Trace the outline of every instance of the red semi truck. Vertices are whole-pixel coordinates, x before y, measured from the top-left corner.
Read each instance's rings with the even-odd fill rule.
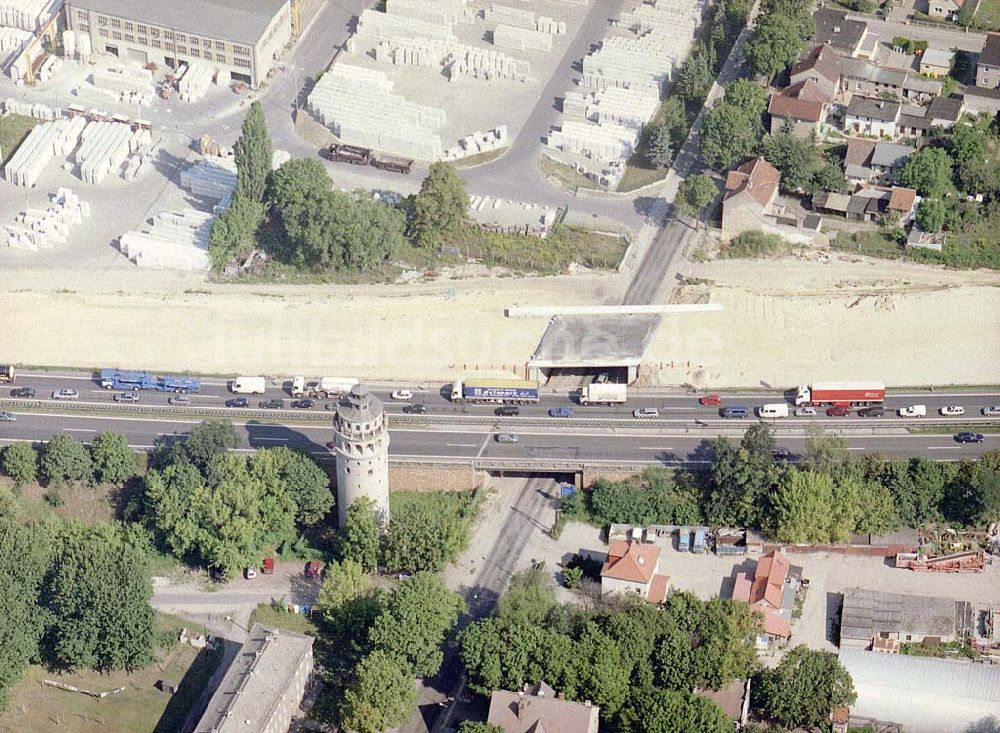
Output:
[[[861,406],[884,403],[885,397],[885,385],[881,382],[818,382],[807,385],[799,386],[795,401],[795,406],[820,406],[838,404],[857,406]]]

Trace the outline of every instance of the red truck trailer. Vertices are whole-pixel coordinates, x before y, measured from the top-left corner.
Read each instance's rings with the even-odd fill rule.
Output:
[[[799,386],[795,402],[796,406],[810,405],[815,406],[838,404],[861,406],[884,403],[885,397],[885,385],[881,382],[815,382],[808,385]]]

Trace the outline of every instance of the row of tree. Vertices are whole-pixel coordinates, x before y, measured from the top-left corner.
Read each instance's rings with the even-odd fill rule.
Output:
[[[73,522],[29,522],[22,514],[11,494],[0,494],[0,616],[3,620],[0,648],[0,709],[6,706],[10,687],[17,682],[30,662],[39,661],[59,670],[92,669],[103,671],[140,668],[152,662],[155,617],[150,603],[152,588],[149,565],[150,549],[147,535],[140,527],[119,525],[87,526]]]
[[[753,76],[770,79],[796,61],[806,42],[815,34],[816,28],[810,0],[762,0],[760,14],[746,44],[747,67]]]
[[[54,435],[43,447],[37,448],[27,442],[10,444],[3,452],[2,461],[3,470],[19,486],[34,482],[40,478],[45,482],[57,488],[68,482],[77,481],[120,484],[135,476],[137,466],[136,455],[128,445],[125,436],[114,432],[104,432],[95,437],[89,448],[71,436],[62,433]]]

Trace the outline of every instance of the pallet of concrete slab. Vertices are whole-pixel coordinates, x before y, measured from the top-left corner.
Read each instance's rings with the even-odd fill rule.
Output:
[[[527,29],[500,24],[494,29],[492,38],[494,46],[501,48],[518,50],[551,51],[553,47],[553,35],[532,29]]]
[[[56,243],[65,243],[71,226],[80,224],[83,218],[90,217],[89,203],[81,201],[69,188],[59,188],[55,194],[51,195],[51,205],[44,211],[30,209],[19,214],[13,224],[3,227],[7,240],[7,246],[36,252],[39,248],[50,248]]]
[[[598,125],[587,122],[572,120],[563,120],[559,130],[554,129],[548,134],[547,145],[568,152],[577,154],[600,161],[609,161],[624,160],[631,156],[638,143],[639,131],[635,129],[613,124]]]
[[[522,81],[530,74],[530,65],[527,61],[516,59],[496,50],[463,44],[416,37],[398,37],[379,43],[375,48],[375,60],[398,65],[410,65],[436,69],[447,63],[454,73],[486,78],[500,78]]]
[[[197,101],[206,95],[211,85],[216,71],[210,66],[193,61],[178,83],[178,91],[180,99],[184,101]]]
[[[47,120],[54,120],[59,118],[63,115],[58,108],[53,108],[42,104],[19,101],[8,97],[4,104],[5,110],[9,113],[32,117],[36,119]]]
[[[31,32],[16,28],[0,26],[0,70],[11,75],[11,66],[21,53],[26,44],[35,37]]]
[[[982,550],[977,551],[970,551],[935,557],[930,557],[913,553],[897,553],[895,560],[895,567],[909,569],[919,572],[979,573],[984,571],[985,563],[985,556]]]
[[[181,171],[180,180],[180,186],[195,195],[216,200],[221,200],[232,194],[237,184],[238,177],[234,158],[227,158],[213,157],[199,161]]]
[[[8,26],[27,31],[35,32],[61,10],[62,4],[61,0],[0,0],[0,26]]]
[[[50,54],[45,59],[39,68],[36,76],[37,80],[43,82],[48,81],[58,75],[62,67],[62,60],[56,55]]]
[[[370,48],[382,41],[398,37],[415,37],[432,39],[457,43],[457,39],[453,32],[451,24],[434,23],[403,16],[391,15],[370,9],[364,9],[358,19],[356,33],[348,40],[347,49],[349,53],[357,53],[359,48]]]
[[[208,213],[190,210],[183,212],[168,211],[158,214],[143,230],[126,232],[119,239],[119,249],[138,266],[158,269],[207,270],[212,266],[207,252],[214,216]]]
[[[614,86],[629,87],[634,84],[648,85],[652,83],[662,87],[663,83],[671,78],[676,58],[670,43],[657,42],[650,39],[612,37],[604,40],[599,49],[585,56],[583,60],[584,86],[594,90]]]
[[[133,94],[139,96],[152,96],[154,89],[152,75],[148,69],[124,65],[122,66],[106,67],[98,66],[93,69],[90,80],[94,87],[119,95],[124,94]]]
[[[631,88],[611,87],[592,93],[584,113],[586,118],[599,124],[611,123],[640,128],[652,120],[659,108],[660,96],[656,86]]]
[[[695,28],[701,23],[704,6],[683,0],[673,5],[659,3],[655,5],[641,4],[629,11],[623,11],[619,17],[619,24],[639,34],[662,31],[667,29],[688,30],[693,34]]]
[[[473,13],[464,0],[386,0],[386,14],[394,16],[400,16],[439,25],[454,25],[460,22],[471,22],[473,18]]]
[[[74,157],[78,164],[80,178],[89,183],[101,183],[109,173],[117,170],[137,147],[136,136],[145,131],[133,132],[129,126],[113,122],[89,122],[83,131],[81,144]]]
[[[466,76],[487,80],[506,79],[522,82],[534,81],[530,74],[530,63],[525,60],[513,58],[491,49],[463,45],[453,54],[449,63],[445,67],[445,74],[450,80],[457,77]]]
[[[65,118],[37,125],[26,137],[4,167],[4,175],[7,180],[17,186],[29,187],[35,184],[47,164],[56,156],[66,156],[76,147],[86,124],[86,120]]]

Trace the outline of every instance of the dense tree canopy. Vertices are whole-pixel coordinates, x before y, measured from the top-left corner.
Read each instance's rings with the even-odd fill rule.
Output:
[[[674,733],[681,731],[688,733],[731,733],[733,725],[716,703],[682,690],[636,689],[621,712],[619,729],[620,733]]]
[[[600,524],[625,523],[639,525],[654,524],[683,524],[696,522],[699,515],[696,496],[689,490],[678,486],[673,473],[665,470],[649,469],[642,474],[637,481],[619,482],[600,479],[590,493],[590,513]]]
[[[429,170],[413,203],[413,229],[419,243],[423,245],[431,245],[439,243],[442,237],[456,231],[465,216],[468,206],[468,196],[465,190],[465,184],[451,164],[443,162],[436,162],[430,166]]]
[[[900,173],[900,180],[903,185],[916,189],[922,197],[941,198],[948,192],[952,184],[952,160],[946,151],[942,148],[924,147],[910,155]]]
[[[727,169],[741,162],[754,154],[764,130],[762,116],[766,106],[766,93],[762,88],[748,80],[738,80],[729,85],[722,100],[714,106],[705,118],[701,134],[701,155],[709,165],[719,170]]]
[[[238,172],[237,195],[245,196],[255,202],[263,201],[266,182],[271,170],[273,151],[262,108],[258,99],[250,105],[241,127],[241,134],[233,147],[233,153]]]
[[[766,136],[761,140],[761,153],[765,159],[777,168],[781,174],[781,188],[786,191],[807,193],[812,194],[822,190],[841,191],[845,189],[847,183],[842,170],[838,164],[832,161],[827,161],[810,140],[803,139],[784,130],[775,134]]]
[[[339,545],[340,555],[343,560],[351,560],[359,564],[366,573],[377,570],[379,547],[380,526],[372,500],[367,497],[359,497],[348,509],[345,522],[339,535]]]
[[[415,494],[417,501],[407,501],[412,496],[404,493],[393,496],[392,517],[387,533],[382,538],[380,549],[380,564],[392,573],[402,571],[411,573],[423,570],[440,571],[446,563],[454,560],[468,544],[470,503],[465,497],[442,493],[429,495]]]
[[[30,443],[25,442],[11,443],[4,449],[2,465],[5,473],[14,480],[15,486],[20,486],[35,481],[38,475],[38,453]]]
[[[803,43],[795,19],[779,14],[770,14],[764,16],[757,24],[747,41],[746,48],[747,65],[751,74],[769,79],[782,71],[796,60],[803,47]]]
[[[355,671],[355,678],[344,693],[340,709],[341,724],[344,729],[358,733],[379,733],[402,725],[412,712],[416,703],[415,683],[410,673],[399,660],[383,652],[376,650],[362,660]]]
[[[774,670],[766,670],[759,676],[753,697],[755,706],[763,710],[767,716],[781,724],[790,727],[814,728],[828,723],[830,713],[834,707],[852,704],[857,698],[850,675],[835,655],[829,652],[812,650],[800,645],[787,654]]]
[[[706,174],[698,174],[689,177],[680,183],[675,201],[675,205],[679,212],[688,216],[696,216],[707,206],[713,202],[718,194],[718,189],[711,177]]]
[[[92,463],[90,454],[82,443],[69,435],[60,433],[53,436],[43,450],[40,463],[42,476],[50,483],[60,484],[66,481],[80,481],[89,480],[92,476]]]
[[[111,483],[122,483],[135,475],[136,465],[136,455],[128,445],[126,437],[119,433],[105,432],[96,436],[91,445],[91,454],[95,478],[100,481]]]

